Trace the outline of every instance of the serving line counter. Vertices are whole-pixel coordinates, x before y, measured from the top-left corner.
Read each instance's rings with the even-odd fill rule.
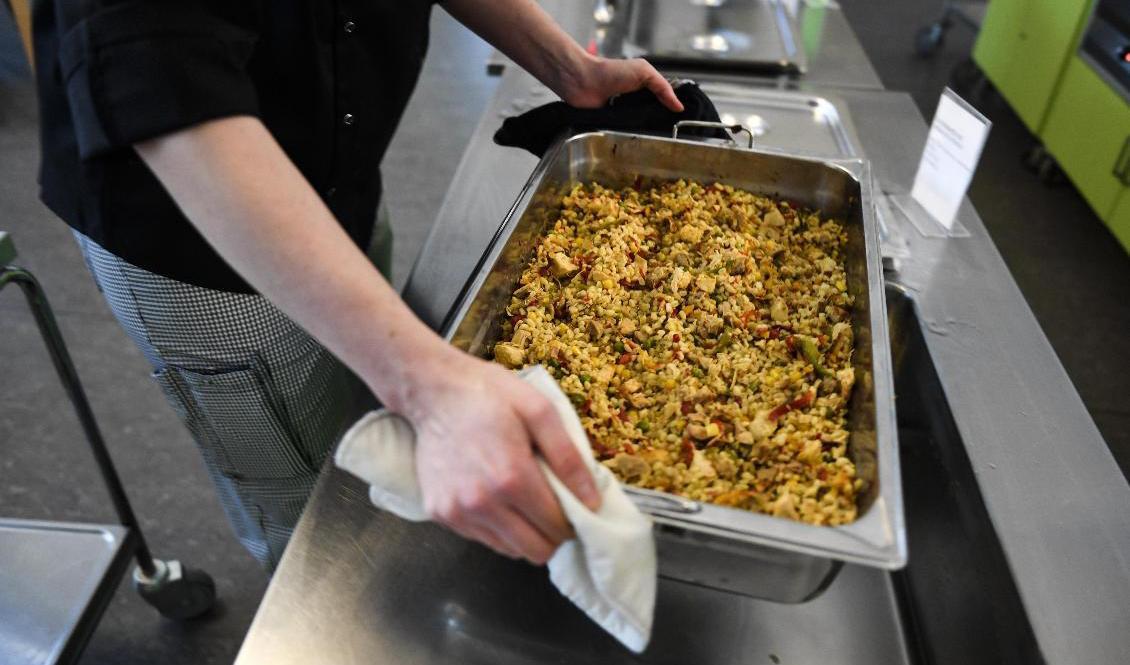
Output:
[[[600,631],[551,587],[544,570],[503,559],[438,527],[406,523],[373,508],[361,483],[330,466],[326,469],[247,636],[237,664],[478,663],[938,663],[1116,663],[1130,650],[1130,489],[969,202],[959,213],[969,238],[930,239],[906,229],[910,255],[888,279],[887,291],[910,564],[895,574],[848,564],[819,598],[800,604],[779,604],[661,579],[653,644],[636,658]],[[464,155],[438,218],[404,293],[408,303],[433,328],[441,325],[534,167],[533,156],[492,145],[491,136],[503,117],[542,97],[537,83],[516,68],[508,68]],[[850,138],[871,162],[878,188],[891,194],[908,191],[928,128],[907,94],[841,87],[828,95],[851,128]],[[771,138],[789,148],[788,131]]]

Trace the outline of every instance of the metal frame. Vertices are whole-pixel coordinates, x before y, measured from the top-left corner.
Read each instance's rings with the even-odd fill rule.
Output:
[[[41,284],[30,271],[10,264],[17,257],[14,245],[8,233],[0,232],[0,290],[10,284],[16,284],[24,295],[61,383],[74,409],[118,518],[121,533],[118,548],[100,571],[100,580],[89,598],[79,598],[82,604],[77,618],[58,639],[60,645],[53,655],[55,663],[71,663],[77,661],[128,568],[131,556],[138,563],[132,574],[134,586],[143,599],[168,618],[183,619],[199,616],[212,608],[215,596],[214,582],[206,573],[185,568],[177,561],[163,561],[154,558],[114,465],[75,367]],[[9,525],[59,527],[65,523],[12,520]]]

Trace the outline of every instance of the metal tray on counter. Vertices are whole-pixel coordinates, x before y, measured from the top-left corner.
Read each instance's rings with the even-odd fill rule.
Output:
[[[542,235],[555,220],[563,195],[576,183],[598,182],[607,187],[628,187],[638,175],[653,181],[687,178],[708,182],[717,181],[761,194],[796,201],[844,221],[848,234],[846,265],[849,292],[855,297],[853,325],[857,347],[854,358],[857,381],[849,409],[849,451],[866,486],[858,497],[859,517],[854,523],[837,527],[819,526],[737,509],[686,500],[671,494],[628,488],[636,504],[655,519],[661,576],[731,592],[783,602],[800,602],[813,597],[830,583],[844,561],[886,569],[900,569],[907,559],[899,472],[892,375],[881,263],[868,163],[862,160],[802,157],[764,149],[744,149],[725,144],[611,132],[591,132],[562,140],[544,156],[506,217],[443,328],[454,346],[483,357],[499,336],[505,308]]]
[[[757,146],[786,151],[790,154],[821,157],[862,157],[856,132],[849,116],[839,110],[846,104],[832,95],[752,87],[701,77],[694,77],[700,88],[712,101],[723,123],[730,125],[741,125],[753,132]]]
[[[799,32],[795,17],[781,0],[625,0],[613,20],[623,22],[618,26],[623,33],[622,54],[627,57],[643,56],[659,67],[675,67],[699,71],[724,70],[773,75],[800,75],[806,70],[805,55],[796,36]]]

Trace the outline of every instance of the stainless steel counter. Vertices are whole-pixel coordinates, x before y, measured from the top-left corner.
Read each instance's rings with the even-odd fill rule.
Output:
[[[507,561],[430,525],[410,525],[372,509],[357,482],[330,468],[324,475],[262,604],[238,659],[240,665],[391,663],[657,663],[816,662],[834,654],[838,663],[909,662],[900,610],[889,602],[892,578],[885,573],[849,566],[820,599],[797,606],[776,605],[670,583],[661,584],[654,645],[641,659],[630,657],[551,589],[542,570]],[[1124,663],[1130,643],[1130,489],[970,203],[959,214],[971,237],[939,240],[907,231],[912,255],[896,278],[915,298],[928,350],[997,539],[1042,657],[1052,663]],[[406,300],[431,325],[438,326],[536,162],[530,155],[493,145],[490,138],[497,125],[538,87],[527,75],[511,67],[476,130],[405,293]],[[907,191],[928,129],[907,94],[840,89],[834,94],[848,106],[863,151],[872,161],[880,186],[890,192]]]

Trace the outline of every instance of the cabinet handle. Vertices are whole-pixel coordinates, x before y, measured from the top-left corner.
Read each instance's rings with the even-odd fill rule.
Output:
[[[1125,140],[1114,167],[1113,174],[1124,186],[1130,186],[1130,135]]]

